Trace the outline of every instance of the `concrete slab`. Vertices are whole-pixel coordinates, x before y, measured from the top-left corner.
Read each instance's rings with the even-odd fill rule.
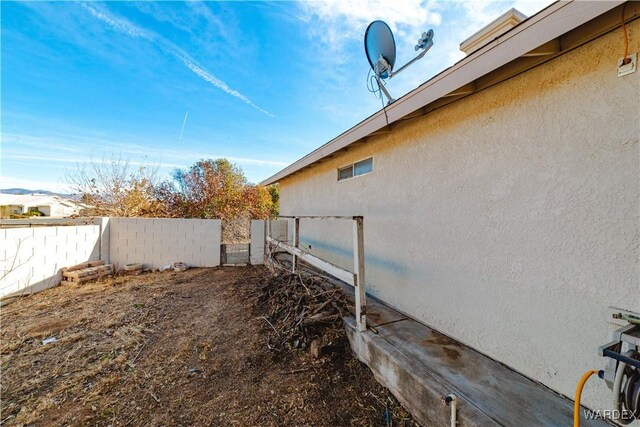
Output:
[[[404,315],[369,297],[367,300],[367,322],[368,326],[372,326],[378,330],[386,325],[389,325],[409,318]]]
[[[368,300],[368,317],[390,319],[395,317],[399,320],[376,326],[375,331],[358,332],[353,318],[344,319],[347,332],[353,350],[360,360],[369,366],[378,380],[389,389],[414,416],[423,425],[445,425],[449,422],[450,410],[441,404],[441,397],[450,393],[458,397],[458,426],[521,426],[525,425],[546,426],[573,425],[573,402],[567,398],[488,357],[420,323],[404,316],[378,302]],[[581,425],[586,426],[605,426],[610,424],[603,421],[588,421],[583,419]]]
[[[448,384],[441,379],[433,375],[428,369],[405,354],[380,335],[371,332],[359,333],[356,327],[354,318],[345,319],[346,329],[353,351],[363,363],[367,364],[378,381],[390,390],[408,411],[424,426],[442,426],[450,424],[450,409],[440,403],[441,396],[452,391]],[[458,397],[458,426],[464,427],[471,426],[499,426],[500,424],[474,406],[472,402]]]
[[[411,414],[424,426],[446,425],[450,424],[450,408],[441,404],[442,396],[452,393],[458,397],[458,426],[547,426],[552,427],[573,425],[573,401],[469,347],[413,319],[368,295],[367,300],[367,324],[374,329],[358,333],[354,317],[343,318],[352,349],[358,358],[370,368],[379,382],[388,388]],[[337,280],[330,280],[333,284],[341,288],[353,302],[354,288]],[[602,420],[586,420],[581,416],[581,426],[609,426],[614,425]],[[314,269],[304,266],[307,271],[315,273]],[[286,257],[281,262],[288,264]]]

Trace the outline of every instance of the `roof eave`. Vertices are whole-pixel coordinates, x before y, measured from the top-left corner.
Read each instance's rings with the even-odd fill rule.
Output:
[[[560,1],[551,5],[469,55],[454,65],[446,69],[423,84],[388,106],[384,112],[382,109],[345,132],[263,181],[260,185],[271,185],[296,172],[344,148],[419,109],[470,83],[483,76],[568,32],[577,27],[624,3],[624,0],[592,2],[574,1]]]

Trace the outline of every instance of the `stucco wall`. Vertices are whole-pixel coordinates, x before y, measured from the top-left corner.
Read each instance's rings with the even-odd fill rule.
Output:
[[[615,63],[621,54],[622,40],[617,30],[548,63],[368,141],[281,182],[281,211],[283,215],[364,215],[367,282],[371,293],[422,321],[566,395],[573,395],[575,384],[585,370],[604,366],[596,348],[610,339],[611,323],[609,305],[640,311],[639,244],[640,205],[639,196],[640,72],[618,79]],[[348,223],[301,223],[301,242],[317,254],[346,267],[351,267],[351,230]],[[374,155],[374,172],[337,183],[337,167]],[[602,381],[592,381],[586,388],[583,401],[593,408],[610,408],[611,394]],[[639,21],[630,24],[630,52],[638,52]]]
[[[142,263],[149,268],[161,268],[176,262],[183,262],[187,264],[202,267],[208,267],[219,266],[220,260],[221,221],[212,219],[175,219],[109,218],[109,231],[110,262],[116,264],[117,269],[128,263]]]

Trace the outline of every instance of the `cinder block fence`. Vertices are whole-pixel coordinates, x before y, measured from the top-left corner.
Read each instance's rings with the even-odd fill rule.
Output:
[[[221,231],[221,221],[212,219],[97,218],[73,220],[1,220],[0,231],[0,298],[36,292],[59,284],[61,280],[60,270],[64,267],[99,259],[115,264],[117,268],[128,263],[143,263],[146,268],[161,268],[178,261],[197,267],[214,267],[220,265]],[[251,264],[263,264],[265,221],[251,221]]]
[[[0,229],[0,297],[13,294],[21,291],[28,292],[37,292],[60,283],[61,279],[60,268],[88,261],[100,259],[100,225],[71,225],[69,226],[48,226]]]
[[[110,218],[105,221],[109,236],[109,254],[105,261],[119,265],[130,263],[143,263],[150,268],[161,268],[179,260],[189,265],[205,267],[212,267],[220,265],[221,220],[189,219],[164,219]]]

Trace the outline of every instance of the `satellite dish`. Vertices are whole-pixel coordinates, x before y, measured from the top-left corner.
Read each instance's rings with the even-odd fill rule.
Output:
[[[389,26],[383,21],[377,20],[370,23],[365,32],[364,41],[365,52],[369,63],[373,72],[380,91],[384,93],[388,100],[389,104],[396,100],[391,96],[385,87],[383,80],[390,79],[424,56],[433,45],[433,40],[434,32],[431,30],[424,32],[415,47],[415,51],[421,51],[417,56],[396,71],[392,71],[396,60],[396,47],[393,34]],[[373,90],[374,92],[378,92],[378,90]]]
[[[380,20],[377,20],[370,23],[365,32],[364,42],[367,58],[371,67],[381,79],[385,79],[390,77],[396,58],[396,46],[392,31],[386,23]]]

